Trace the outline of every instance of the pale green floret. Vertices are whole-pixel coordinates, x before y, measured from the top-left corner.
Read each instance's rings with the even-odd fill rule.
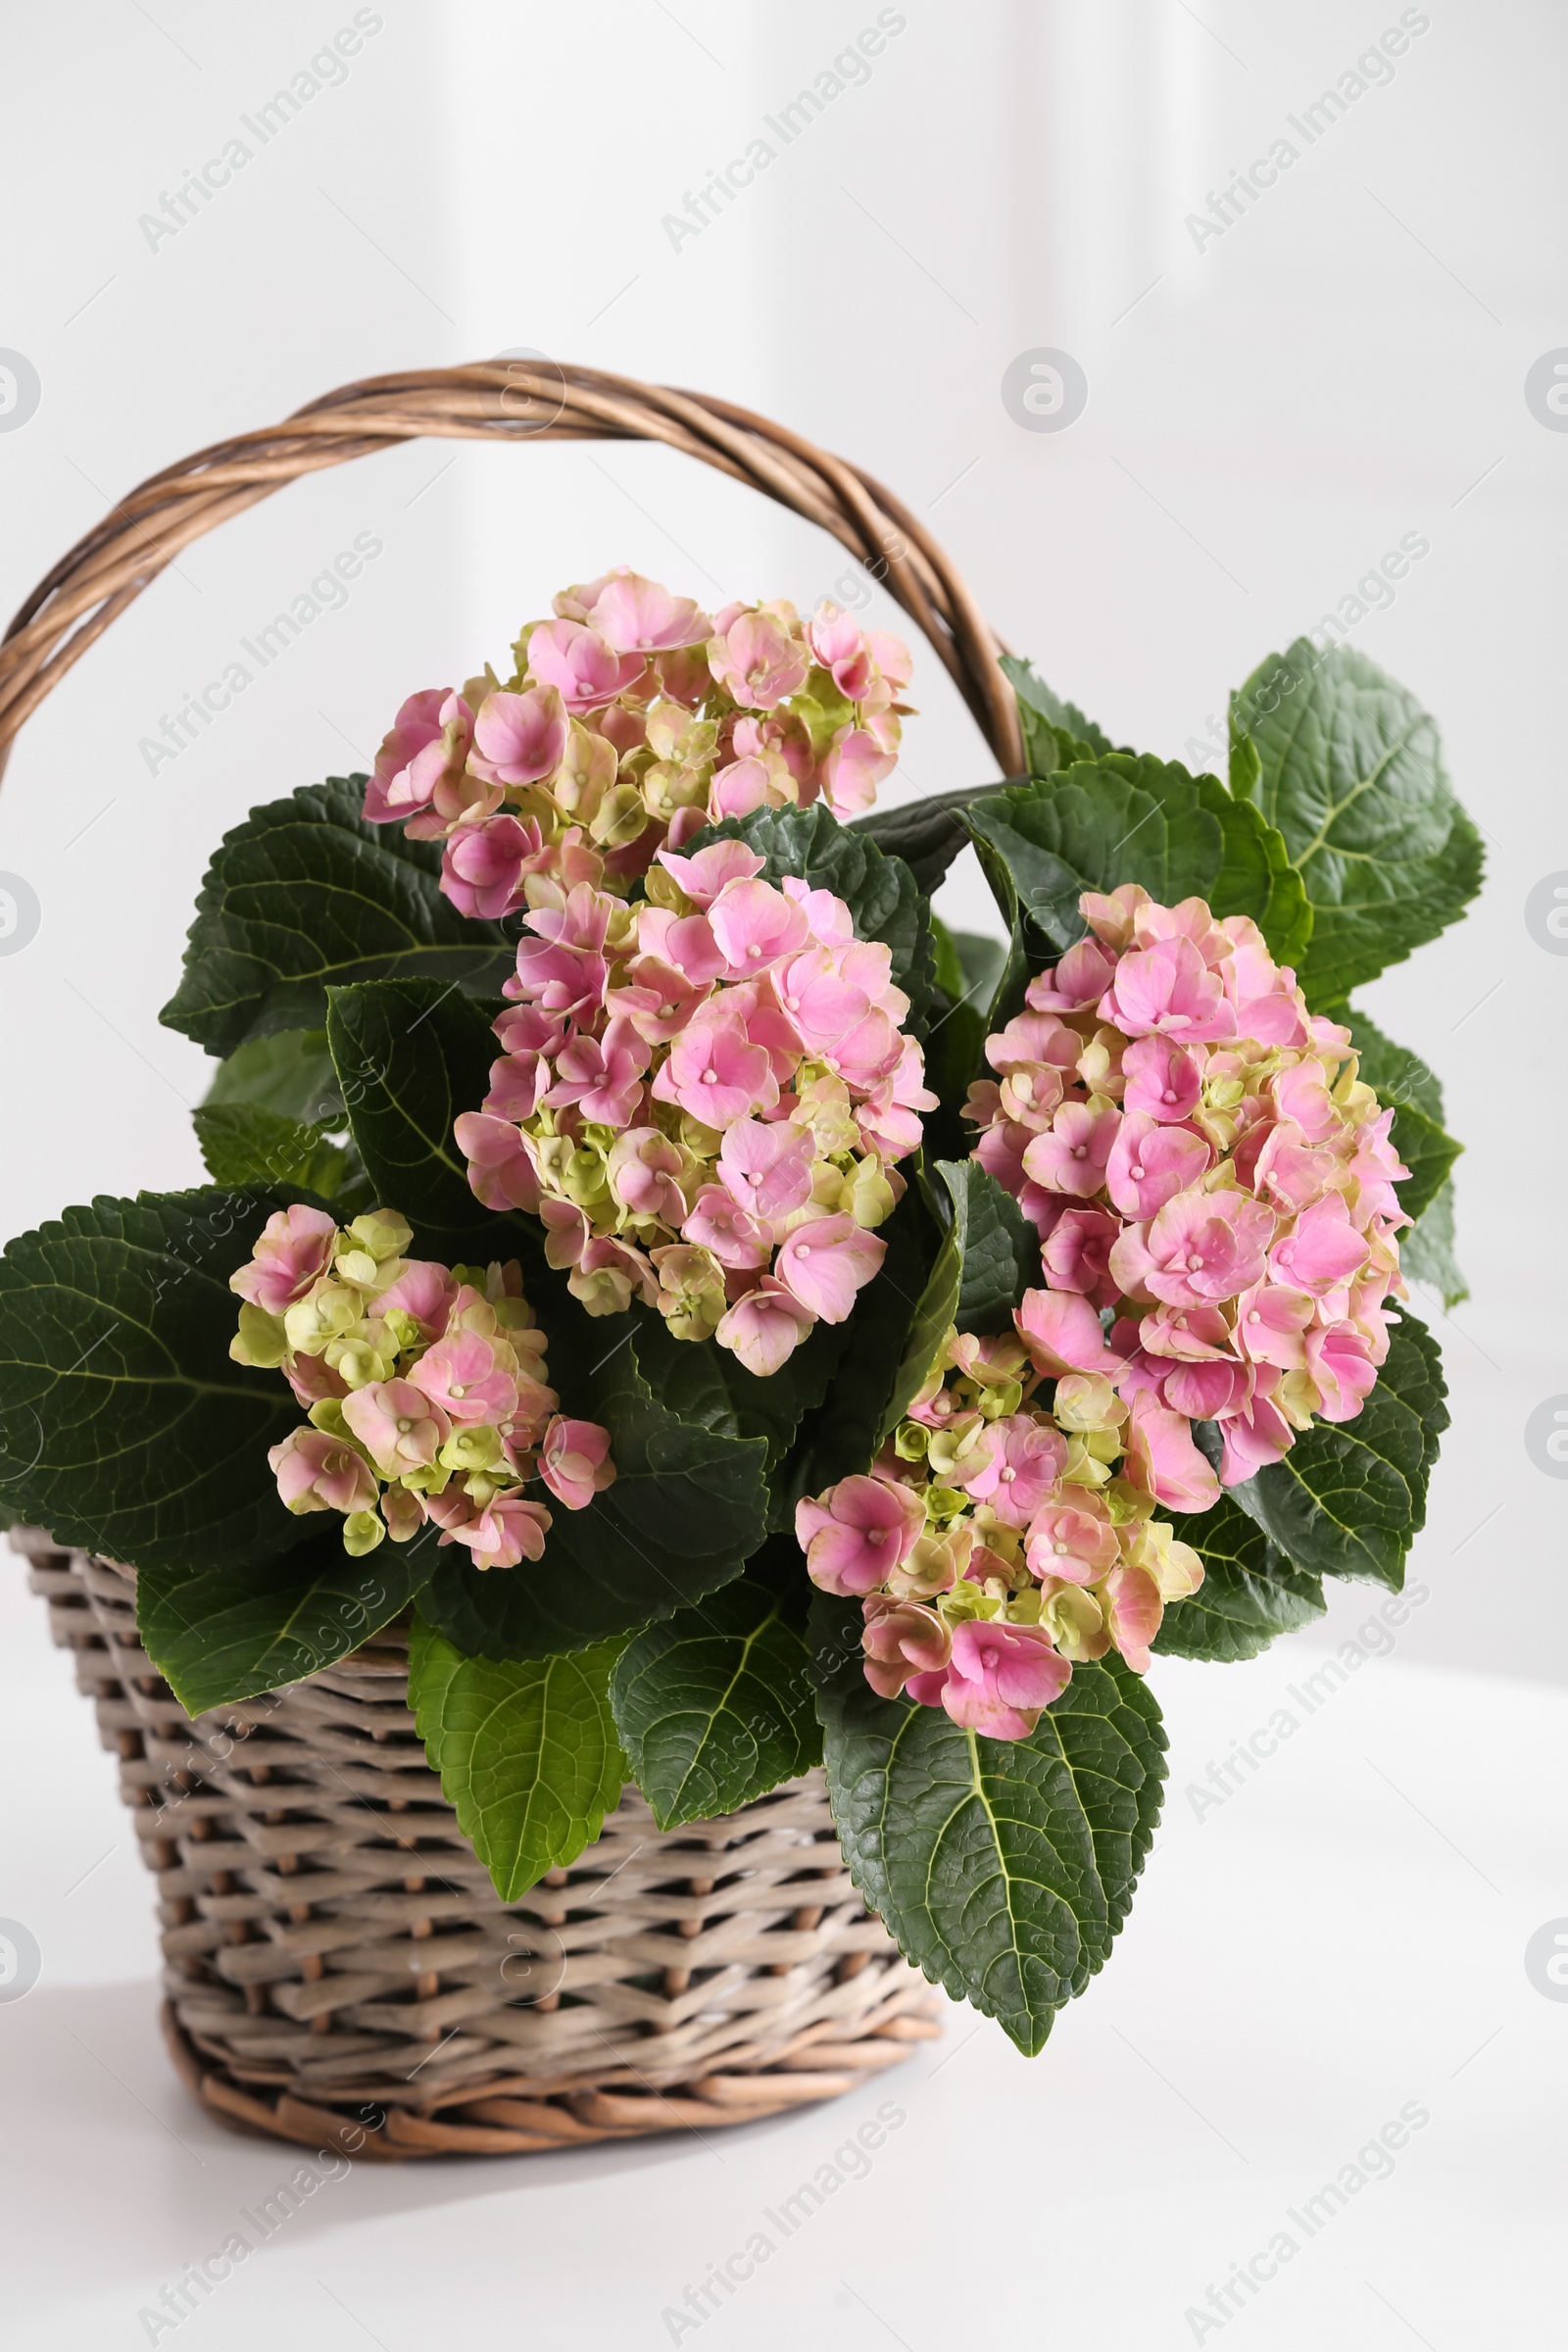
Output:
[[[240,1306],[238,1331],[228,1349],[231,1359],[241,1364],[270,1369],[280,1368],[289,1351],[284,1320],[247,1301]]]
[[[338,1252],[334,1262],[334,1271],[338,1279],[367,1292],[374,1286],[377,1273],[376,1261],[368,1252],[361,1250],[347,1250]]]
[[[367,1325],[347,1337],[330,1342],[324,1351],[325,1359],[352,1390],[393,1378],[399,1352],[395,1345],[376,1346],[374,1336],[379,1327]]]
[[[284,1327],[289,1346],[297,1352],[314,1355],[322,1353],[333,1339],[346,1335],[362,1319],[363,1301],[358,1291],[327,1281],[321,1282],[310,1296],[290,1305],[284,1313]]]
[[[364,1251],[376,1263],[403,1255],[413,1239],[413,1229],[402,1217],[393,1212],[378,1209],[356,1218],[346,1231]]]
[[[348,1426],[344,1417],[341,1398],[322,1398],[309,1406],[308,1417],[312,1425],[341,1444],[365,1461],[374,1466],[368,1450]]]
[[[1116,1476],[1101,1492],[1112,1523],[1122,1525],[1150,1519],[1155,1507],[1154,1498],[1145,1491],[1134,1486],[1123,1476]]]
[[[486,1473],[506,1471],[506,1461],[499,1433],[492,1426],[457,1428],[440,1450],[439,1461],[453,1472]]]
[[[374,1550],[385,1538],[386,1529],[377,1511],[367,1509],[347,1514],[343,1526],[343,1542],[346,1552],[352,1557],[361,1557]]]
[[[403,1471],[398,1483],[411,1491],[430,1494],[438,1494],[444,1493],[454,1474],[450,1467],[438,1460],[426,1465],[418,1465]]]

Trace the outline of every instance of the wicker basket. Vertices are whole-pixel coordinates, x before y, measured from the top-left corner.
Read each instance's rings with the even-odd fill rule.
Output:
[[[758,2119],[839,2094],[940,2033],[935,1996],[858,1897],[839,1853],[820,1771],[794,1781],[725,1819],[661,1834],[636,1789],[629,1789],[596,1844],[514,1904],[500,1902],[427,1764],[407,1704],[407,1633],[390,1627],[353,1656],[281,1691],[190,1719],[139,1646],[130,1573],[29,1530],[13,1530],[59,1644],[72,1648],[159,1889],[169,2047],[187,2084],[225,2124],[366,2157],[519,2152]]]
[[[159,1885],[167,1979],[166,2029],[176,2067],[208,2108],[235,2127],[372,2157],[523,2151],[753,2119],[835,2095],[938,2033],[938,2001],[857,1896],[839,1853],[821,1774],[809,1774],[723,1820],[661,1834],[637,1791],[628,1791],[598,1843],[516,1904],[502,1905],[427,1766],[407,1703],[407,1637],[391,1627],[352,1657],[285,1690],[190,1720],[138,1645],[130,1572],[17,1530],[59,1642],[73,1648]],[[58,563],[22,605],[0,644],[0,774],[22,724],[101,633],[189,543],[301,476],[422,437],[512,441],[640,439],[662,443],[747,484],[829,531],[928,637],[1006,776],[1024,760],[1016,700],[989,629],[962,579],[918,520],[873,477],[768,420],[725,402],[582,368],[514,361],[387,376],[339,388],[285,421],[202,450],[130,492]]]

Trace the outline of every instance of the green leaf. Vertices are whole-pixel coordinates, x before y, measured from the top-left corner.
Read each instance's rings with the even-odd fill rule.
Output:
[[[946,1247],[956,1251],[959,1279],[953,1320],[960,1332],[987,1335],[1011,1330],[1013,1309],[1021,1303],[1025,1291],[1041,1277],[1039,1237],[1010,1195],[973,1159],[937,1163],[935,1171],[951,1202],[952,1219]]]
[[[1332,1007],[1331,1018],[1348,1025],[1359,1061],[1359,1075],[1375,1089],[1384,1103],[1412,1104],[1441,1128],[1445,1113],[1441,1082],[1431,1068],[1418,1054],[1389,1038],[1362,1010],[1340,1003]]]
[[[1229,1663],[1254,1657],[1283,1633],[1294,1632],[1324,1612],[1320,1578],[1296,1568],[1226,1492],[1209,1511],[1194,1515],[1167,1514],[1174,1536],[1200,1552],[1204,1564],[1204,1582],[1196,1594],[1168,1605],[1152,1647],[1157,1653]]]
[[[1410,1174],[1394,1188],[1402,1208],[1413,1217],[1419,1218],[1446,1186],[1450,1170],[1464,1148],[1411,1102],[1397,1105],[1390,1134],[1394,1147]]]
[[[191,1714],[305,1679],[350,1652],[404,1610],[423,1586],[436,1556],[436,1529],[428,1527],[407,1545],[384,1543],[370,1555],[355,1559],[345,1552],[337,1514],[313,1515],[304,1523],[312,1540],[293,1550],[243,1568],[224,1558],[215,1565],[142,1567],[137,1579],[137,1615],[143,1647]]]
[[[635,1358],[630,1326],[623,1345],[558,1288],[530,1276],[526,1292],[546,1333],[549,1373],[566,1414],[595,1419],[609,1430],[617,1480],[580,1512],[550,1504],[552,1521],[541,1561],[512,1570],[479,1571],[445,1551],[421,1604],[427,1617],[463,1650],[495,1658],[539,1659],[587,1647],[672,1614],[731,1582],[767,1532],[766,1442],[689,1424],[655,1396]],[[602,1358],[589,1368],[590,1349]]]
[[[981,1019],[1002,976],[1007,954],[1006,943],[989,936],[949,930],[932,917],[933,936],[946,943],[948,961],[939,964],[938,977],[952,1004],[969,1005]]]
[[[1145,756],[1114,754],[1094,761],[1079,761],[1043,780],[989,796],[966,811],[970,830],[1006,873],[1023,910],[1052,949],[1059,953],[1084,934],[1077,899],[1086,888],[1105,893],[1126,882],[1138,882],[1164,905],[1201,895],[1220,918],[1242,913],[1255,920],[1276,956],[1287,963],[1298,957],[1311,921],[1300,879],[1290,864],[1283,840],[1249,802],[1237,802],[1218,779]]]
[[[1316,1422],[1283,1458],[1229,1492],[1297,1567],[1311,1574],[1340,1576],[1401,1590],[1407,1548],[1424,1524],[1430,1471],[1448,1419],[1438,1347],[1426,1327],[1404,1307],[1391,1333],[1389,1355],[1357,1418],[1342,1425]]]
[[[1062,757],[1064,751],[1081,758],[1100,759],[1119,749],[1103,731],[1074,705],[1060,698],[1035,673],[1027,660],[1003,655],[1000,665],[1015,688],[1031,775],[1044,776],[1071,760]]]
[[[952,1993],[997,2019],[1020,2050],[1033,2055],[1044,2045],[1056,2012],[1102,1965],[1127,1912],[1158,1817],[1166,1743],[1153,1694],[1118,1658],[1074,1668],[1071,1683],[1025,1742],[998,1742],[959,1729],[942,1709],[878,1698],[863,1680],[856,1607],[821,1596],[812,1607],[811,1627],[829,1787],[845,1857],[855,1883],[911,1961]]]
[[[205,1099],[205,1108],[248,1104],[308,1125],[342,1124],[343,1107],[324,1028],[310,1030],[282,1030],[240,1046],[218,1066]]]
[[[636,1308],[637,1328],[632,1344],[640,1373],[666,1408],[686,1423],[737,1439],[763,1439],[767,1445],[766,1470],[775,1494],[769,1522],[776,1528],[791,1525],[794,1504],[778,1477],[804,1418],[821,1406],[850,1341],[850,1324],[835,1326],[819,1321],[776,1372],[762,1378],[749,1372],[732,1352],[710,1341],[694,1343],[675,1340],[661,1317]]]
[[[1480,836],[1455,801],[1443,762],[1437,725],[1413,698],[1364,654],[1343,645],[1320,652],[1304,637],[1260,664],[1233,702],[1233,722],[1252,738],[1260,763],[1249,796],[1283,836],[1315,913],[1310,942],[1297,973],[1312,1004],[1341,999],[1456,920],[1481,885],[1483,858]]]
[[[850,820],[844,829],[874,844],[887,856],[896,857],[908,866],[918,888],[927,894],[935,890],[970,838],[963,812],[976,801],[1004,788],[999,781],[924,797]]]
[[[505,1903],[518,1899],[550,1869],[568,1866],[602,1832],[604,1818],[618,1801],[625,1770],[608,1699],[609,1678],[620,1645],[613,1642],[567,1656],[523,1662],[466,1657],[418,1616],[410,1642],[410,1702],[431,1765],[440,1775],[443,1792]]]
[[[1441,1085],[1426,1063],[1412,1052],[1394,1043],[1359,1009],[1341,1005],[1332,1016],[1348,1024],[1359,1058],[1359,1076],[1376,1091],[1382,1103],[1396,1105],[1391,1141],[1411,1174],[1395,1187],[1401,1206],[1415,1219],[1420,1217],[1446,1183],[1450,1169],[1464,1147],[1444,1131]]]
[[[229,1187],[260,1183],[289,1189],[303,1188],[326,1200],[335,1200],[359,1172],[357,1156],[328,1141],[325,1126],[309,1126],[253,1104],[200,1105],[191,1115],[208,1172],[217,1184]]]
[[[127,1200],[101,1198],[13,1241],[0,1257],[0,1496],[65,1544],[94,1547],[145,1569],[220,1561],[236,1570],[303,1542],[311,1530],[280,1504],[266,1454],[304,1417],[280,1373],[240,1366],[228,1357],[240,1304],[227,1284],[280,1200],[269,1193],[205,1190]]]
[[[400,826],[371,826],[360,815],[366,777],[329,779],[258,808],[223,839],[203,883],[177,992],[159,1017],[219,1055],[281,1029],[318,1030],[325,1016],[327,988],[375,977],[418,977],[496,996],[514,959],[514,944],[501,924],[466,918],[439,891],[440,844],[411,841]]]
[[[892,954],[892,980],[910,1000],[909,1027],[922,1036],[931,999],[933,956],[928,907],[912,873],[900,858],[886,856],[866,833],[842,825],[820,800],[806,808],[764,808],[707,827],[683,847],[685,856],[724,839],[740,839],[764,859],[762,877],[776,884],[789,875],[833,892],[849,905],[858,939],[885,942]]]
[[[519,1256],[527,1276],[542,1260],[543,1240],[537,1220],[518,1213],[496,1214],[480,1204],[468,1185],[466,1162],[453,1138],[454,1119],[483,1101],[496,1046],[484,1011],[472,1001],[434,980],[369,981],[330,992],[327,1032],[354,1140],[377,1201],[401,1212],[415,1228],[420,1252],[448,1261]]]
[[[925,1117],[926,1155],[958,1158],[966,1155],[970,1140],[960,1118],[971,1083],[983,1073],[984,1041],[989,1031],[988,1010],[1008,960],[1008,947],[1002,941],[974,934],[952,932],[933,914],[932,929],[936,952],[937,996],[925,1048],[926,1084],[938,1097],[941,1108]]]
[[[1423,1282],[1438,1292],[1446,1309],[1449,1310],[1469,1297],[1468,1288],[1456,1262],[1454,1252],[1454,1195],[1451,1181],[1444,1184],[1414,1227],[1400,1236],[1400,1264],[1406,1278]]]
[[[802,1628],[788,1621],[784,1599],[749,1576],[634,1638],[621,1656],[610,1686],[614,1718],[635,1778],[662,1830],[725,1815],[819,1763],[822,1750],[808,1652]],[[789,1539],[798,1577],[804,1583],[799,1552]]]
[[[820,1407],[805,1416],[783,1476],[781,1500],[791,1507],[802,1495],[815,1494],[844,1476],[866,1472],[888,1428],[903,1414],[904,1402],[891,1410],[898,1384],[907,1375],[904,1360],[909,1333],[942,1241],[925,1204],[919,1184],[911,1184],[890,1219],[878,1230],[889,1247],[880,1272],[858,1296],[846,1328],[848,1336],[836,1372]]]
[[[960,1185],[953,1196],[952,1217],[906,1324],[891,1389],[887,1390],[872,1452],[892,1434],[925,1381],[948,1331],[957,1316],[962,1283],[968,1187]],[[938,1163],[945,1186],[948,1168],[961,1163]]]

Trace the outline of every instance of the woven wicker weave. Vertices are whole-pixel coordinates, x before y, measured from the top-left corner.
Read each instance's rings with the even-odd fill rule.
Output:
[[[1015,694],[997,662],[1001,647],[958,572],[915,516],[872,476],[771,421],[724,401],[573,365],[513,361],[390,375],[350,384],[321,397],[277,426],[241,434],[192,455],[137,486],[69,551],[22,604],[0,643],[0,774],[20,727],[83,653],[186,545],[298,478],[419,437],[530,443],[551,440],[634,439],[659,442],[740,480],[822,527],[868,568],[926,636],[968,705],[1004,774],[1017,773],[1024,758]]]
[[[190,1720],[138,1645],[129,1572],[18,1530],[59,1642],[73,1648],[160,1888],[171,2049],[186,2081],[213,2111],[240,2128],[377,2156],[525,2151],[754,2118],[837,2094],[939,2032],[936,2000],[854,1892],[837,1846],[821,1774],[809,1774],[723,1820],[662,1835],[630,1789],[595,1846],[514,1905],[502,1905],[428,1768],[407,1705],[407,1639],[389,1628],[354,1656],[281,1692]],[[338,388],[277,426],[235,436],[168,467],[120,500],[25,598],[0,644],[0,774],[20,727],[95,640],[189,543],[303,475],[416,439],[656,441],[727,473],[828,530],[926,634],[1006,775],[1023,763],[1018,710],[994,636],[957,570],[914,516],[871,475],[734,404],[574,366],[512,362],[401,373]]]
[[[629,1789],[597,1843],[515,1903],[500,1903],[427,1764],[407,1704],[407,1635],[390,1627],[355,1655],[284,1690],[190,1719],[139,1646],[129,1573],[29,1530],[14,1530],[60,1644],[72,1648],[159,1889],[170,2045],[185,2082],[225,2123],[368,2157],[541,2150],[683,2127],[709,2130],[838,2095],[939,2033],[936,1999],[854,1891],[836,1842],[821,1773],[813,1772],[724,1819],[661,1834],[636,1789]]]

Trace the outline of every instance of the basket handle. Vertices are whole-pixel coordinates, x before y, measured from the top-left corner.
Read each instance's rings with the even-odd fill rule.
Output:
[[[954,679],[1005,776],[1020,772],[1024,760],[1016,698],[997,659],[1002,649],[958,572],[909,511],[870,475],[765,418],[724,401],[586,368],[540,360],[493,362],[386,375],[345,385],[307,406],[281,424],[221,441],[150,477],[78,541],[23,602],[0,644],[0,776],[21,726],[91,644],[187,544],[299,477],[419,437],[509,440],[640,439],[663,443],[743,481],[828,531],[877,577],[924,634]]]

